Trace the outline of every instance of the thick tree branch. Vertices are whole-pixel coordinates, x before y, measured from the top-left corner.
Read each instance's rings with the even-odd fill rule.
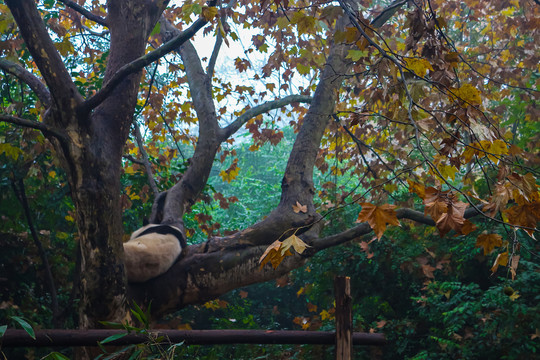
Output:
[[[101,89],[93,96],[85,101],[82,107],[84,111],[88,112],[103,102],[107,97],[126,77],[139,71],[146,66],[175,50],[195,35],[195,33],[203,27],[207,22],[204,18],[200,18],[187,29],[157,49],[121,67]]]
[[[109,26],[108,25],[106,19],[98,15],[93,14],[93,13],[82,6],[70,0],[58,0],[61,2],[66,5],[66,6],[71,8],[87,18],[88,19],[93,21],[105,27]]]
[[[42,83],[40,79],[31,73],[18,63],[15,63],[3,58],[0,58],[0,68],[9,73],[15,76],[22,81],[28,85],[37,96],[42,103],[47,107],[49,107],[51,103],[51,98],[50,93],[46,86]]]
[[[226,139],[236,132],[241,126],[251,119],[259,115],[282,107],[296,102],[301,103],[311,103],[313,97],[306,95],[291,95],[283,98],[270,101],[264,103],[249,109],[248,109],[233,122],[223,129],[223,140]]]
[[[221,142],[220,129],[218,124],[216,111],[212,96],[211,79],[204,70],[199,57],[192,43],[188,41],[177,49],[184,65],[195,111],[196,111],[199,124],[199,134],[195,151],[189,167],[183,176],[181,181],[170,189],[165,202],[163,222],[182,226],[181,220],[187,206],[194,202],[206,183],[217,151]],[[163,39],[176,35],[179,31],[168,21],[164,17],[160,20]]]
[[[39,130],[45,135],[51,135],[57,138],[61,141],[67,142],[67,137],[62,133],[58,131],[43,123],[29,120],[14,116],[8,115],[0,114],[0,121],[6,122],[25,127],[27,127]]]
[[[18,25],[21,34],[49,89],[57,107],[65,110],[74,109],[82,99],[65,66],[49,35],[44,23],[33,0],[6,0],[6,3],[11,11]]]

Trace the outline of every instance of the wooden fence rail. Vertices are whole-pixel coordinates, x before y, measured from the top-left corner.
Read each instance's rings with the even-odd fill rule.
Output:
[[[336,333],[328,331],[263,330],[157,330],[148,332],[153,339],[162,336],[171,343],[178,343],[183,342],[187,345],[234,344],[319,344],[334,345],[336,341]],[[65,346],[97,346],[98,342],[103,340],[110,336],[127,332],[123,330],[56,330],[35,330],[35,339],[31,338],[26,331],[17,329],[8,329],[0,341],[0,347],[30,347]],[[383,334],[357,332],[352,334],[352,344],[357,345],[370,345],[381,346],[387,343]],[[121,345],[143,343],[149,341],[149,335],[130,333],[106,345]]]

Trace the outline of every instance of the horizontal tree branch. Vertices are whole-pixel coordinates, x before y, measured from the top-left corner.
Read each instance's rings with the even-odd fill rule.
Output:
[[[149,330],[150,335],[128,333],[124,330],[93,329],[89,330],[63,330],[58,329],[36,330],[34,340],[25,330],[15,329],[8,329],[2,339],[2,346],[7,347],[33,347],[56,346],[97,346],[97,343],[113,335],[126,334],[122,337],[109,343],[111,345],[123,345],[144,343],[161,336],[171,343],[184,343],[188,345],[237,344],[315,344],[334,345],[336,340],[335,332],[329,331],[266,330],[168,330],[164,329],[156,330]],[[378,333],[369,333],[353,332],[352,337],[353,345],[370,345],[381,346],[387,343],[384,334]]]
[[[8,60],[4,58],[0,58],[0,68],[9,73],[15,76],[29,86],[39,99],[46,107],[50,106],[51,100],[50,93],[45,84],[41,82],[41,80],[33,74],[26,70],[22,65]]]
[[[270,101],[264,103],[256,106],[247,110],[234,121],[223,129],[223,138],[226,139],[233,134],[243,125],[251,119],[259,115],[282,107],[296,102],[301,103],[311,103],[312,97],[307,95],[291,95],[283,98]]]
[[[331,247],[347,242],[363,235],[369,234],[372,230],[367,222],[364,222],[354,227],[337,234],[317,239],[313,243],[313,247],[315,251],[319,251]],[[432,218],[425,215],[421,212],[412,209],[403,208],[396,210],[397,219],[408,219],[423,224],[431,226],[436,226],[435,222]],[[464,218],[467,219],[471,218],[480,214],[475,208],[468,208],[464,214]]]
[[[157,49],[121,67],[103,87],[93,96],[85,101],[82,106],[82,110],[88,112],[103,102],[107,97],[127,76],[137,72],[146,66],[175,50],[180,46],[193,37],[197,31],[201,29],[208,21],[203,18],[199,18],[186,30]]]
[[[106,19],[98,15],[94,14],[90,11],[82,6],[70,0],[57,0],[59,1],[66,5],[66,6],[71,8],[87,18],[88,19],[93,21],[105,27],[109,26],[108,25]]]
[[[43,123],[30,120],[10,115],[0,114],[0,121],[6,122],[25,127],[36,129],[41,131],[45,135],[52,135],[60,140],[65,141],[66,137],[55,129]]]

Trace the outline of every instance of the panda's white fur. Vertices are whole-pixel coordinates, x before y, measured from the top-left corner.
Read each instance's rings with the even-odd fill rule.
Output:
[[[182,251],[182,245],[185,241],[179,228],[169,225],[149,224],[137,230],[131,235],[130,240],[124,243],[125,265],[128,282],[145,282],[166,272],[174,263]]]

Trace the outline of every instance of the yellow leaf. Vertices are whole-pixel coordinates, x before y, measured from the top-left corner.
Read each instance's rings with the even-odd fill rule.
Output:
[[[2,143],[4,144],[0,144],[0,154],[5,153],[6,155],[14,160],[18,160],[19,155],[23,155],[23,151],[19,148],[15,147],[8,143]]]
[[[327,310],[323,310],[320,314],[321,318],[321,320],[327,320],[325,319],[331,320],[333,319],[333,315],[328,312]]]
[[[281,252],[283,256],[290,248],[292,246],[297,253],[302,254],[309,245],[308,245],[295,235],[293,235],[284,240],[281,246]]]
[[[217,15],[218,11],[217,7],[213,7],[203,6],[202,9],[202,16],[203,16],[205,20],[210,21]]]
[[[442,176],[443,180],[452,179],[454,182],[455,178],[455,175],[457,171],[457,169],[455,166],[451,165],[439,164],[438,169],[440,173]]]
[[[508,252],[499,253],[491,269],[492,273],[495,273],[500,265],[503,266],[507,266],[508,262]]]
[[[409,185],[409,192],[413,192],[417,194],[421,199],[424,199],[425,195],[425,187],[409,179],[407,179],[407,181]]]
[[[407,59],[406,60],[406,65],[407,69],[413,72],[417,75],[421,77],[425,76],[427,72],[427,70],[434,70],[428,60],[421,58],[423,59],[413,58],[409,58]]]
[[[395,225],[399,226],[400,224],[395,211],[396,205],[385,204],[381,206],[377,206],[369,203],[361,203],[362,209],[358,216],[357,222],[362,222],[367,221],[370,226],[374,231],[378,239],[380,240],[386,228],[387,224]]]
[[[470,84],[465,84],[458,89],[454,89],[453,93],[460,99],[466,102],[474,105],[478,105],[481,104],[481,95],[480,91]]]

